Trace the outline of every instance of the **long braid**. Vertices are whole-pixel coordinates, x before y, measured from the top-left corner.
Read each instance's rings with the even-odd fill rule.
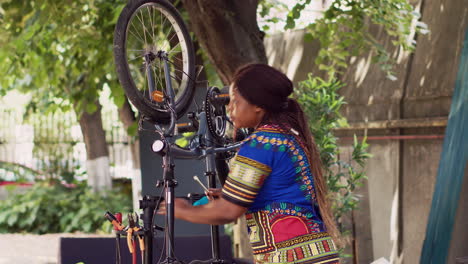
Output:
[[[298,141],[302,146],[306,153],[313,176],[317,201],[322,219],[328,232],[337,245],[341,244],[340,234],[333,216],[331,209],[331,203],[328,194],[328,190],[325,179],[323,175],[322,164],[318,150],[311,132],[307,124],[307,120],[305,115],[297,101],[293,99],[288,99],[288,107],[285,111],[277,113],[266,113],[263,123],[270,123],[279,125],[285,133],[288,133],[299,139]],[[298,132],[298,135],[290,131],[291,128]]]

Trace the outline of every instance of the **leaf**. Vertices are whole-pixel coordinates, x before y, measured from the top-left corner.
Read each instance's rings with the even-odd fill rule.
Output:
[[[9,214],[9,211],[7,210],[2,210],[4,211],[0,212],[0,223],[6,222],[4,221],[8,218]]]
[[[20,215],[16,214],[12,214],[7,220],[8,227],[9,225],[10,227],[14,225],[18,219],[18,216]]]
[[[120,4],[116,6],[115,6],[113,10],[113,18],[110,22],[110,24],[116,24],[117,21],[121,13],[121,12],[125,6],[124,4]]]
[[[113,98],[115,105],[119,108],[120,108],[124,105],[126,98],[123,94],[115,96]]]
[[[128,135],[133,136],[137,136],[138,128],[138,124],[135,120],[135,122],[127,128],[127,131]]]
[[[396,81],[397,79],[397,77],[391,74],[387,74],[386,78],[387,76],[387,80],[388,79],[392,81]]]
[[[313,35],[309,32],[307,32],[304,36],[304,40],[305,42],[309,42],[313,40]]]
[[[293,18],[289,16],[288,15],[285,26],[284,27],[285,30],[289,29],[293,29],[295,26],[295,22]]]
[[[92,103],[88,103],[87,105],[86,103],[86,109],[85,111],[89,114],[93,114],[97,109],[97,108],[96,104]]]

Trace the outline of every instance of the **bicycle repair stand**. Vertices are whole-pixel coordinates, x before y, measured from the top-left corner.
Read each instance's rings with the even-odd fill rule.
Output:
[[[172,136],[164,136],[160,140],[156,140],[153,144],[152,148],[154,152],[163,156],[163,180],[157,182],[156,187],[164,187],[165,191],[166,211],[166,215],[165,219],[166,223],[166,240],[165,238],[166,261],[162,263],[181,263],[175,259],[174,253],[174,189],[177,185],[177,182],[174,178],[174,172],[173,151],[180,150],[171,143]],[[202,263],[206,263],[221,264],[227,262],[221,259],[220,260],[219,237],[219,226],[215,225],[211,225],[210,230],[212,250],[212,259],[204,261],[196,260],[190,262],[191,264]],[[205,159],[207,171],[205,172],[205,176],[208,177],[208,188],[216,188],[216,176],[215,153],[206,154]],[[206,138],[205,143],[207,147],[211,147],[211,134],[205,132],[205,128],[201,127],[198,133],[203,134]],[[141,205],[144,212],[151,212],[154,208],[152,202],[150,203],[152,207],[148,208],[144,208],[145,203],[143,201]],[[201,112],[199,115],[199,119],[204,120],[206,119],[205,113]],[[191,155],[200,155],[200,153],[190,154]],[[149,251],[147,255],[153,255]],[[152,250],[150,246],[147,250]],[[145,215],[143,219],[148,218]],[[199,123],[203,124],[206,122],[201,122]]]
[[[171,144],[165,139],[156,141],[153,145],[153,151],[162,155],[163,157],[163,181],[158,180],[156,186],[159,187],[164,187],[165,191],[166,211],[165,222],[166,220],[166,240],[165,238],[166,260],[164,263],[181,263],[176,260],[174,253],[174,189],[177,185],[177,182],[174,178],[174,167],[173,158],[171,154]],[[140,203],[140,207],[143,211],[143,216],[144,226],[145,230],[154,230],[154,226],[151,225],[153,217],[152,213],[157,209],[159,197],[145,197]],[[224,260],[220,259],[219,238],[219,227],[216,225],[211,225],[210,230],[212,250],[212,259],[205,261],[192,261],[191,264],[200,263],[210,263],[217,264],[226,263]],[[214,154],[210,154],[206,156],[206,167],[209,169],[204,173],[208,178],[208,184],[209,188],[216,188],[216,178]],[[148,242],[147,251],[148,259],[152,259],[152,242]],[[152,231],[151,239],[155,235]]]
[[[164,72],[166,76],[166,93],[168,100],[167,109],[170,114],[170,121],[169,125],[163,128],[155,124],[156,132],[160,134],[161,139],[155,141],[152,145],[152,150],[162,156],[163,160],[163,178],[157,182],[156,187],[164,187],[164,199],[166,204],[165,227],[165,249],[166,259],[161,263],[182,263],[176,259],[174,252],[174,188],[178,185],[174,177],[174,158],[191,158],[196,159],[205,158],[206,166],[206,170],[205,174],[208,178],[208,186],[211,188],[216,188],[216,161],[215,157],[216,153],[230,151],[237,148],[239,144],[234,144],[228,147],[217,148],[213,143],[213,139],[207,128],[207,116],[205,111],[199,111],[192,118],[197,118],[199,127],[197,133],[199,139],[204,144],[198,144],[194,149],[183,149],[174,144],[174,138],[176,126],[175,96],[169,76],[170,70],[166,53],[162,52],[157,54],[164,63]],[[131,224],[125,228],[112,217],[107,218],[119,229],[118,235],[123,234],[127,231],[127,241],[132,234],[140,239],[142,234],[145,238],[144,245],[144,264],[153,264],[153,241],[157,229],[163,230],[154,224],[154,216],[162,197],[145,197],[140,202],[140,207],[143,211],[141,218],[143,221],[143,230],[137,225],[135,230]],[[219,226],[211,226],[212,259],[204,261],[198,260],[191,261],[192,264],[201,263],[212,263],[216,264],[227,263],[226,261],[220,259],[219,240]]]
[[[144,260],[145,264],[152,264],[153,254],[153,239],[156,235],[156,230],[164,231],[164,229],[154,224],[154,213],[161,199],[160,197],[145,196],[142,200],[138,201],[143,212],[140,217],[143,221],[143,227],[145,239],[145,248],[147,249],[144,256]]]
[[[158,181],[157,186],[159,187],[163,186],[165,190],[166,213],[165,220],[166,225],[165,238],[166,260],[162,263],[181,263],[175,259],[174,250],[174,188],[178,185],[174,177],[174,153],[182,151],[172,143],[174,137],[176,117],[174,100],[175,96],[170,79],[170,67],[167,61],[166,54],[162,54],[164,63],[164,71],[166,75],[166,92],[169,96],[169,107],[171,119],[168,127],[161,136],[161,140],[157,140],[153,143],[152,148],[154,152],[160,154],[163,158],[163,181]],[[192,261],[191,264],[200,263],[211,263],[216,264],[227,263],[219,257],[219,227],[211,225],[211,229],[212,259],[205,261]],[[204,175],[208,177],[208,182],[209,188],[216,188],[216,176],[215,153],[205,155],[206,166],[207,170]],[[206,147],[212,147],[211,133],[207,133],[206,122],[206,112],[200,112],[197,118],[201,121],[197,134],[205,136],[205,143]],[[151,206],[145,207],[145,202],[142,202],[144,213],[151,213],[155,211],[152,202],[146,202]],[[152,252],[148,252],[153,249],[150,241],[151,247],[147,247],[148,261],[152,256]],[[202,156],[199,149],[187,156]],[[152,233],[149,240],[154,238]],[[145,219],[149,220],[148,216],[144,216]],[[149,230],[153,230],[150,226]]]

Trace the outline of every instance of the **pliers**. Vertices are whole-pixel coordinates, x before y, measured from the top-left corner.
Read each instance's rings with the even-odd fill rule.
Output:
[[[130,253],[132,254],[132,258],[135,264],[136,262],[136,242],[133,237],[134,233],[138,238],[139,242],[139,246],[141,254],[143,261],[145,247],[144,238],[144,236],[136,233],[142,229],[139,225],[139,219],[137,214],[135,212],[135,217],[134,219],[133,214],[129,213],[128,215],[128,219],[129,223],[127,230],[127,242],[129,249]]]

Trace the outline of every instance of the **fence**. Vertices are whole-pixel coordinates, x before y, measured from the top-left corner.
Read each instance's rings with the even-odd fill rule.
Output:
[[[22,111],[0,109],[0,170],[5,170],[0,174],[0,178],[12,178],[13,174],[5,172],[7,164],[27,169],[35,174],[39,174],[64,178],[85,176],[86,151],[80,127],[73,112],[57,112],[49,114],[32,114],[24,117]],[[115,178],[127,177],[131,174],[132,160],[126,132],[119,121],[116,109],[102,111],[102,118],[108,144],[111,164],[111,175]]]

